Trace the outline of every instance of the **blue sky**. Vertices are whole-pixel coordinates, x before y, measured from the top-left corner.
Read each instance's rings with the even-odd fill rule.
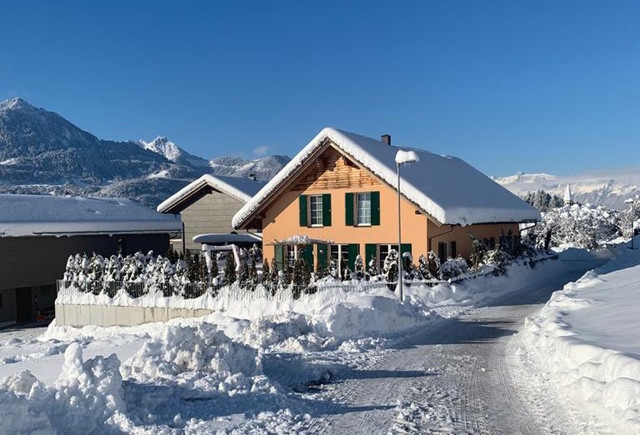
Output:
[[[20,96],[33,104],[56,112],[101,138],[123,140],[167,136],[191,153],[207,158],[225,155],[294,154],[323,127],[331,126],[371,136],[390,133],[395,144],[412,146],[461,157],[489,175],[507,175],[518,171],[569,174],[587,170],[637,166],[640,132],[640,2],[634,1],[358,1],[147,1],[50,1],[4,0],[2,7],[3,42],[0,46],[0,99]]]

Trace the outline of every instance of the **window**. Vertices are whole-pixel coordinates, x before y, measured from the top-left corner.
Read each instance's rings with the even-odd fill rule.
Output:
[[[323,226],[323,207],[322,195],[313,195],[309,197],[310,203],[310,222],[312,226]]]
[[[445,242],[439,242],[438,245],[438,256],[441,263],[444,263],[447,259],[447,243]]]
[[[380,225],[380,192],[374,191],[373,192],[345,193],[345,225],[350,226],[375,226]]]
[[[371,225],[371,195],[370,191],[365,193],[356,193],[357,211],[357,225]]]
[[[451,258],[456,258],[457,256],[457,243],[456,241],[452,241],[450,242],[451,250]]]
[[[331,194],[324,194],[320,195],[300,195],[299,200],[299,223],[301,227],[306,227],[331,226]]]

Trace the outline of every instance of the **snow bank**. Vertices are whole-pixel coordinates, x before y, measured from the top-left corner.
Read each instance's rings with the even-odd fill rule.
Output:
[[[126,410],[122,385],[122,378],[119,371],[120,363],[115,355],[105,358],[100,356],[83,362],[81,347],[76,343],[72,343],[65,352],[65,360],[62,371],[53,387],[47,387],[27,371],[0,380],[0,399],[3,405],[0,409],[0,416],[5,433],[57,433],[77,434],[119,432],[114,423],[116,419],[122,422],[127,419],[122,414]]]
[[[601,268],[589,272],[577,281],[566,285],[563,289],[554,293],[537,317],[527,319],[521,338],[523,345],[530,355],[549,372],[551,381],[558,389],[558,393],[574,402],[576,406],[597,416],[617,431],[628,433],[640,431],[640,338],[640,301],[638,297],[640,273],[640,252],[621,249],[616,259]]]

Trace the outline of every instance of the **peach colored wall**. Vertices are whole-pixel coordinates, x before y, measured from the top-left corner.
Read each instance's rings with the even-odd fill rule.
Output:
[[[330,240],[336,243],[355,243],[360,244],[360,254],[364,257],[366,243],[395,244],[398,238],[397,225],[397,197],[396,192],[385,185],[380,184],[374,187],[354,189],[346,189],[318,190],[311,187],[303,191],[289,191],[280,196],[268,209],[263,220],[263,233],[264,255],[271,261],[274,256],[273,242],[277,240],[283,240],[295,235],[302,235],[321,240]],[[380,225],[372,226],[346,226],[345,221],[345,193],[369,192],[370,191],[380,191]],[[299,223],[299,195],[304,194],[309,195],[327,193],[331,193],[332,225],[328,227],[301,227]],[[403,243],[411,243],[413,254],[426,252],[427,234],[427,220],[425,216],[415,214],[415,209],[409,202],[402,200],[401,205],[403,235],[402,239]]]
[[[438,242],[447,242],[456,241],[458,255],[463,257],[468,260],[471,253],[471,239],[469,234],[473,234],[477,238],[481,239],[486,238],[495,237],[496,246],[498,245],[499,237],[504,233],[506,236],[510,230],[513,235],[519,235],[518,231],[519,227],[517,223],[497,224],[479,224],[462,227],[445,225],[438,227],[430,221],[428,225],[428,233],[431,240],[431,245],[430,250],[437,254],[438,250]],[[448,253],[450,254],[450,246],[448,246]]]

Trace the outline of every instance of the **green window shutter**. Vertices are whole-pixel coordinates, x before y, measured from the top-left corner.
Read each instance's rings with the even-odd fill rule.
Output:
[[[404,244],[404,242],[401,246],[401,252],[402,254],[406,252],[410,253],[412,252],[412,248],[411,244]]]
[[[345,193],[345,225],[350,226],[354,225],[354,193]]]
[[[275,250],[275,264],[278,270],[283,270],[284,264],[284,246],[282,245],[276,245],[274,246]]]
[[[359,254],[359,244],[349,244],[348,247],[348,254],[349,252],[348,261],[348,265],[349,269],[353,271],[354,269],[356,256]]]
[[[313,245],[305,245],[303,249],[303,257],[306,263],[309,270],[313,271],[314,262],[313,249]]]
[[[325,268],[327,267],[328,251],[328,246],[325,244],[317,244],[317,254],[318,262],[321,266]]]
[[[307,217],[308,216],[307,209],[307,195],[300,195],[299,200],[299,223],[301,227],[305,227],[308,226],[308,222]]]
[[[364,265],[366,270],[371,259],[377,259],[377,245],[375,244],[365,244],[365,263]]]
[[[331,194],[323,194],[322,197],[322,202],[323,222],[323,226],[331,226]]]
[[[380,225],[380,192],[371,192],[371,224],[372,226],[376,225]]]

